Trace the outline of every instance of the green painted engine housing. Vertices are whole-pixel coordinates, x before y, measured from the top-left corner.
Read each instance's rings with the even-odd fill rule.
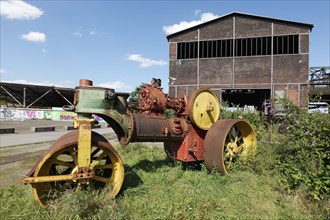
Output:
[[[131,131],[132,127],[130,117],[130,113],[127,107],[127,99],[130,93],[116,93],[114,89],[105,88],[99,87],[94,87],[85,86],[81,87],[76,87],[75,92],[75,98],[74,103],[75,107],[74,111],[79,115],[89,114],[93,114],[97,115],[105,120],[113,129],[117,135],[119,140],[121,144],[127,144],[131,137]]]

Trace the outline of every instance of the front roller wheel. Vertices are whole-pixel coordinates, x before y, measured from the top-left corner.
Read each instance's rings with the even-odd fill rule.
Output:
[[[81,180],[65,181],[57,181],[38,183],[32,183],[33,193],[35,199],[41,207],[45,206],[49,200],[57,198],[58,192],[62,192],[66,190],[76,190],[82,188],[86,188],[98,190],[106,187],[110,187],[110,196],[114,198],[120,190],[124,179],[124,167],[121,159],[114,149],[107,140],[98,133],[92,132],[92,138],[91,161],[90,168],[93,170],[95,175],[90,179],[85,179],[83,185]],[[77,161],[78,155],[78,131],[73,131],[59,138],[52,146],[50,150],[40,161],[36,167],[33,175],[34,177],[43,176],[51,176],[72,174],[78,171]]]
[[[204,159],[206,167],[211,171],[215,170],[221,174],[225,174],[230,168],[232,164],[239,160],[245,160],[249,156],[253,156],[255,153],[257,141],[256,139],[256,135],[251,125],[247,122],[243,120],[235,119],[229,119],[227,120],[220,120],[213,124],[206,134],[204,145]]]

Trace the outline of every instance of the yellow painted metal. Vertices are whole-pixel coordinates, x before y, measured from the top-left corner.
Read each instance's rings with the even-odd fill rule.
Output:
[[[90,172],[91,173],[85,173],[77,174],[77,173],[65,175],[47,176],[30,177],[26,177],[22,179],[22,182],[25,183],[37,183],[46,182],[65,181],[72,181],[74,180],[92,178],[94,175],[94,173]]]
[[[120,159],[120,157],[117,158],[117,160],[113,165],[113,175],[111,179],[110,178],[110,182],[112,189],[111,195],[113,199],[117,194],[118,194],[121,188],[121,185],[117,184],[121,182],[122,185],[124,178],[124,167],[122,161],[118,159]]]
[[[57,191],[70,190],[75,190],[87,188],[95,189],[110,188],[109,193],[109,197],[115,197],[119,192],[123,183],[124,177],[124,168],[122,160],[115,150],[105,138],[95,132],[91,132],[91,148],[89,156],[91,158],[87,168],[80,168],[78,165],[79,146],[78,148],[79,131],[73,131],[59,138],[53,145],[51,149],[40,161],[36,167],[33,177],[28,177],[25,180],[31,181],[33,189],[33,194],[35,199],[41,207],[45,207],[50,198],[56,197]]]
[[[94,120],[92,117],[92,119],[88,118],[82,118],[77,117],[75,120],[78,125],[79,136],[78,139],[78,167],[81,168],[85,167],[89,167],[91,158],[90,159],[91,151],[91,134],[92,130],[91,129],[91,125]]]
[[[189,112],[189,116],[193,123],[195,123],[200,129],[204,130],[208,130],[212,125],[215,122],[219,119],[220,115],[220,104],[218,99],[215,93],[208,89],[198,89],[192,96],[190,100]]]
[[[238,121],[231,127],[227,135],[225,143],[224,152],[224,163],[226,169],[230,169],[230,167],[236,158],[239,156],[242,162],[246,161],[248,157],[254,157],[256,150],[256,135],[252,127],[248,122],[244,121]]]

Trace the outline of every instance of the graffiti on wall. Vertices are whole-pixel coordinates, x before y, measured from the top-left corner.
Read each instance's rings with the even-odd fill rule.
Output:
[[[5,108],[0,108],[0,119],[7,119],[18,120],[33,119],[44,120],[65,121],[73,121],[77,114],[73,112],[69,112],[58,110],[47,110],[25,109]],[[99,121],[103,121],[103,119],[98,116],[93,115],[94,119]]]
[[[14,113],[13,113],[11,109],[6,108],[2,108],[1,110],[0,108],[0,118],[9,118],[14,116],[16,114]]]

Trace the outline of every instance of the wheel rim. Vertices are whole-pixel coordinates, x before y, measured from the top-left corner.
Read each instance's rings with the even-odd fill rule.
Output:
[[[243,135],[243,133],[238,126],[234,125],[230,129],[227,135],[224,148],[223,159],[224,165],[226,170],[229,170],[232,164],[236,162],[240,157],[244,155],[245,157],[248,153],[249,149],[248,147],[249,145],[246,140],[246,139]]]
[[[192,122],[197,125],[200,129],[204,130],[208,130],[212,125],[214,123],[219,119],[220,115],[220,104],[218,98],[214,92],[208,89],[203,88],[198,90],[192,94],[189,103],[189,117]]]
[[[243,120],[237,120],[231,119],[229,120],[220,120],[213,125],[209,130],[206,135],[204,145],[204,158],[206,166],[211,171],[215,169],[220,173],[224,174],[232,167],[234,163],[240,160],[244,162],[249,156],[254,156],[256,148],[256,136],[254,131],[251,125],[247,122]]]
[[[33,184],[33,196],[40,206],[44,207],[48,201],[57,198],[60,192],[67,191],[65,190],[90,189],[99,190],[103,188],[110,188],[109,193],[111,197],[115,197],[119,192],[123,182],[124,176],[124,170],[122,161],[109,142],[100,135],[94,132],[92,134],[91,162],[90,167],[93,171],[94,169],[95,176],[87,180],[89,184],[81,184],[81,180],[73,181],[59,181]],[[34,177],[41,176],[49,176],[68,174],[74,173],[77,169],[77,148],[78,132],[74,133],[58,140],[60,141],[55,142],[51,149],[42,160],[38,164],[34,173]]]

